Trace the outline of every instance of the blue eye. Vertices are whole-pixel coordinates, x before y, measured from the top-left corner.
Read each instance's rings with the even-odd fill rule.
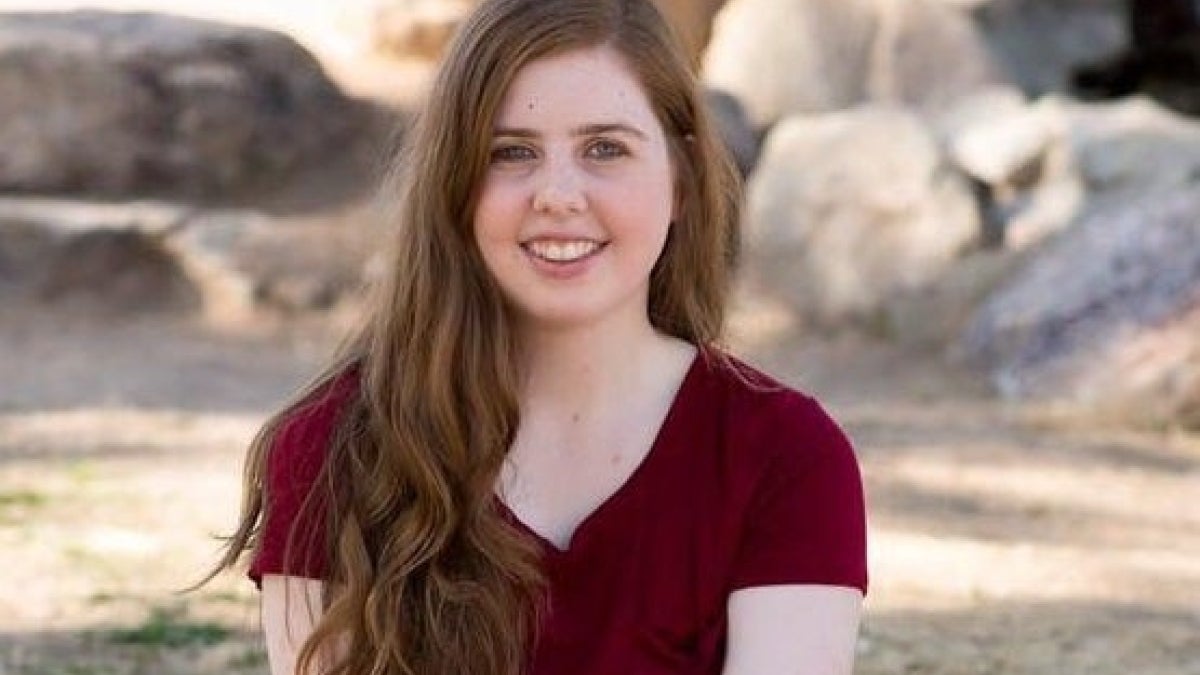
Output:
[[[493,148],[490,155],[490,160],[494,163],[515,163],[534,159],[536,156],[533,150],[527,146],[519,145],[504,145]]]
[[[601,139],[594,142],[588,146],[586,152],[587,156],[596,159],[612,159],[624,156],[628,154],[626,149],[622,144],[609,140]]]

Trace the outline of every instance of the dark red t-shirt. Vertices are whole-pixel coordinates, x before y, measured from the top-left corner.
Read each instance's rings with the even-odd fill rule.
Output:
[[[540,543],[550,584],[550,607],[532,658],[531,675],[707,675],[720,673],[724,659],[727,598],[736,589],[773,584],[826,584],[867,590],[866,529],[862,483],[853,450],[842,430],[813,398],[788,388],[740,362],[698,357],[690,368],[648,455],[624,485],[578,526],[567,550],[560,550],[524,524],[497,500],[504,517]],[[250,577],[286,573],[321,578],[325,566],[312,555],[303,569],[284,572],[282,544],[300,503],[319,467],[339,398],[335,391],[292,419],[282,429],[269,462],[268,489],[273,505],[264,528],[263,546],[251,566]]]

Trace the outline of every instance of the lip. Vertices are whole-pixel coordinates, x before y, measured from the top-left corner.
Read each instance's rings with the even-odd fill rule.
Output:
[[[526,241],[521,246],[536,256],[550,262],[565,263],[583,259],[598,251],[604,246],[604,242],[592,239],[567,239],[563,240],[540,238]]]
[[[607,248],[609,242],[583,237],[537,237],[521,242],[520,249],[535,271],[543,276],[558,280],[565,280],[575,278],[583,275],[594,265],[598,258]],[[528,244],[535,241],[540,241],[556,243],[565,243],[585,241],[600,244],[596,249],[579,258],[567,261],[555,261],[540,257],[531,250]]]
[[[558,232],[557,233],[537,234],[523,237],[519,240],[519,244],[523,246],[531,243],[541,241],[552,243],[585,242],[594,242],[603,245],[609,242],[602,237],[592,235],[582,234],[577,235],[568,233]]]

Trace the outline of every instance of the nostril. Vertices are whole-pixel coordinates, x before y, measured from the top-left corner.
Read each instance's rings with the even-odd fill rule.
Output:
[[[533,207],[535,211],[544,212],[578,212],[585,208],[586,200],[581,190],[569,185],[560,185],[556,183],[549,183],[540,188],[534,195]]]

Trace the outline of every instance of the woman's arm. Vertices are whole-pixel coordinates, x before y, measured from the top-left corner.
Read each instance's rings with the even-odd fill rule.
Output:
[[[296,662],[300,649],[317,624],[322,611],[322,595],[324,583],[313,579],[268,574],[263,576],[261,595],[261,618],[267,650],[271,675],[296,675]]]
[[[775,585],[744,588],[734,591],[728,601],[728,642],[723,675],[850,675],[853,669],[856,641],[863,598],[859,590],[847,587],[818,585]]]

